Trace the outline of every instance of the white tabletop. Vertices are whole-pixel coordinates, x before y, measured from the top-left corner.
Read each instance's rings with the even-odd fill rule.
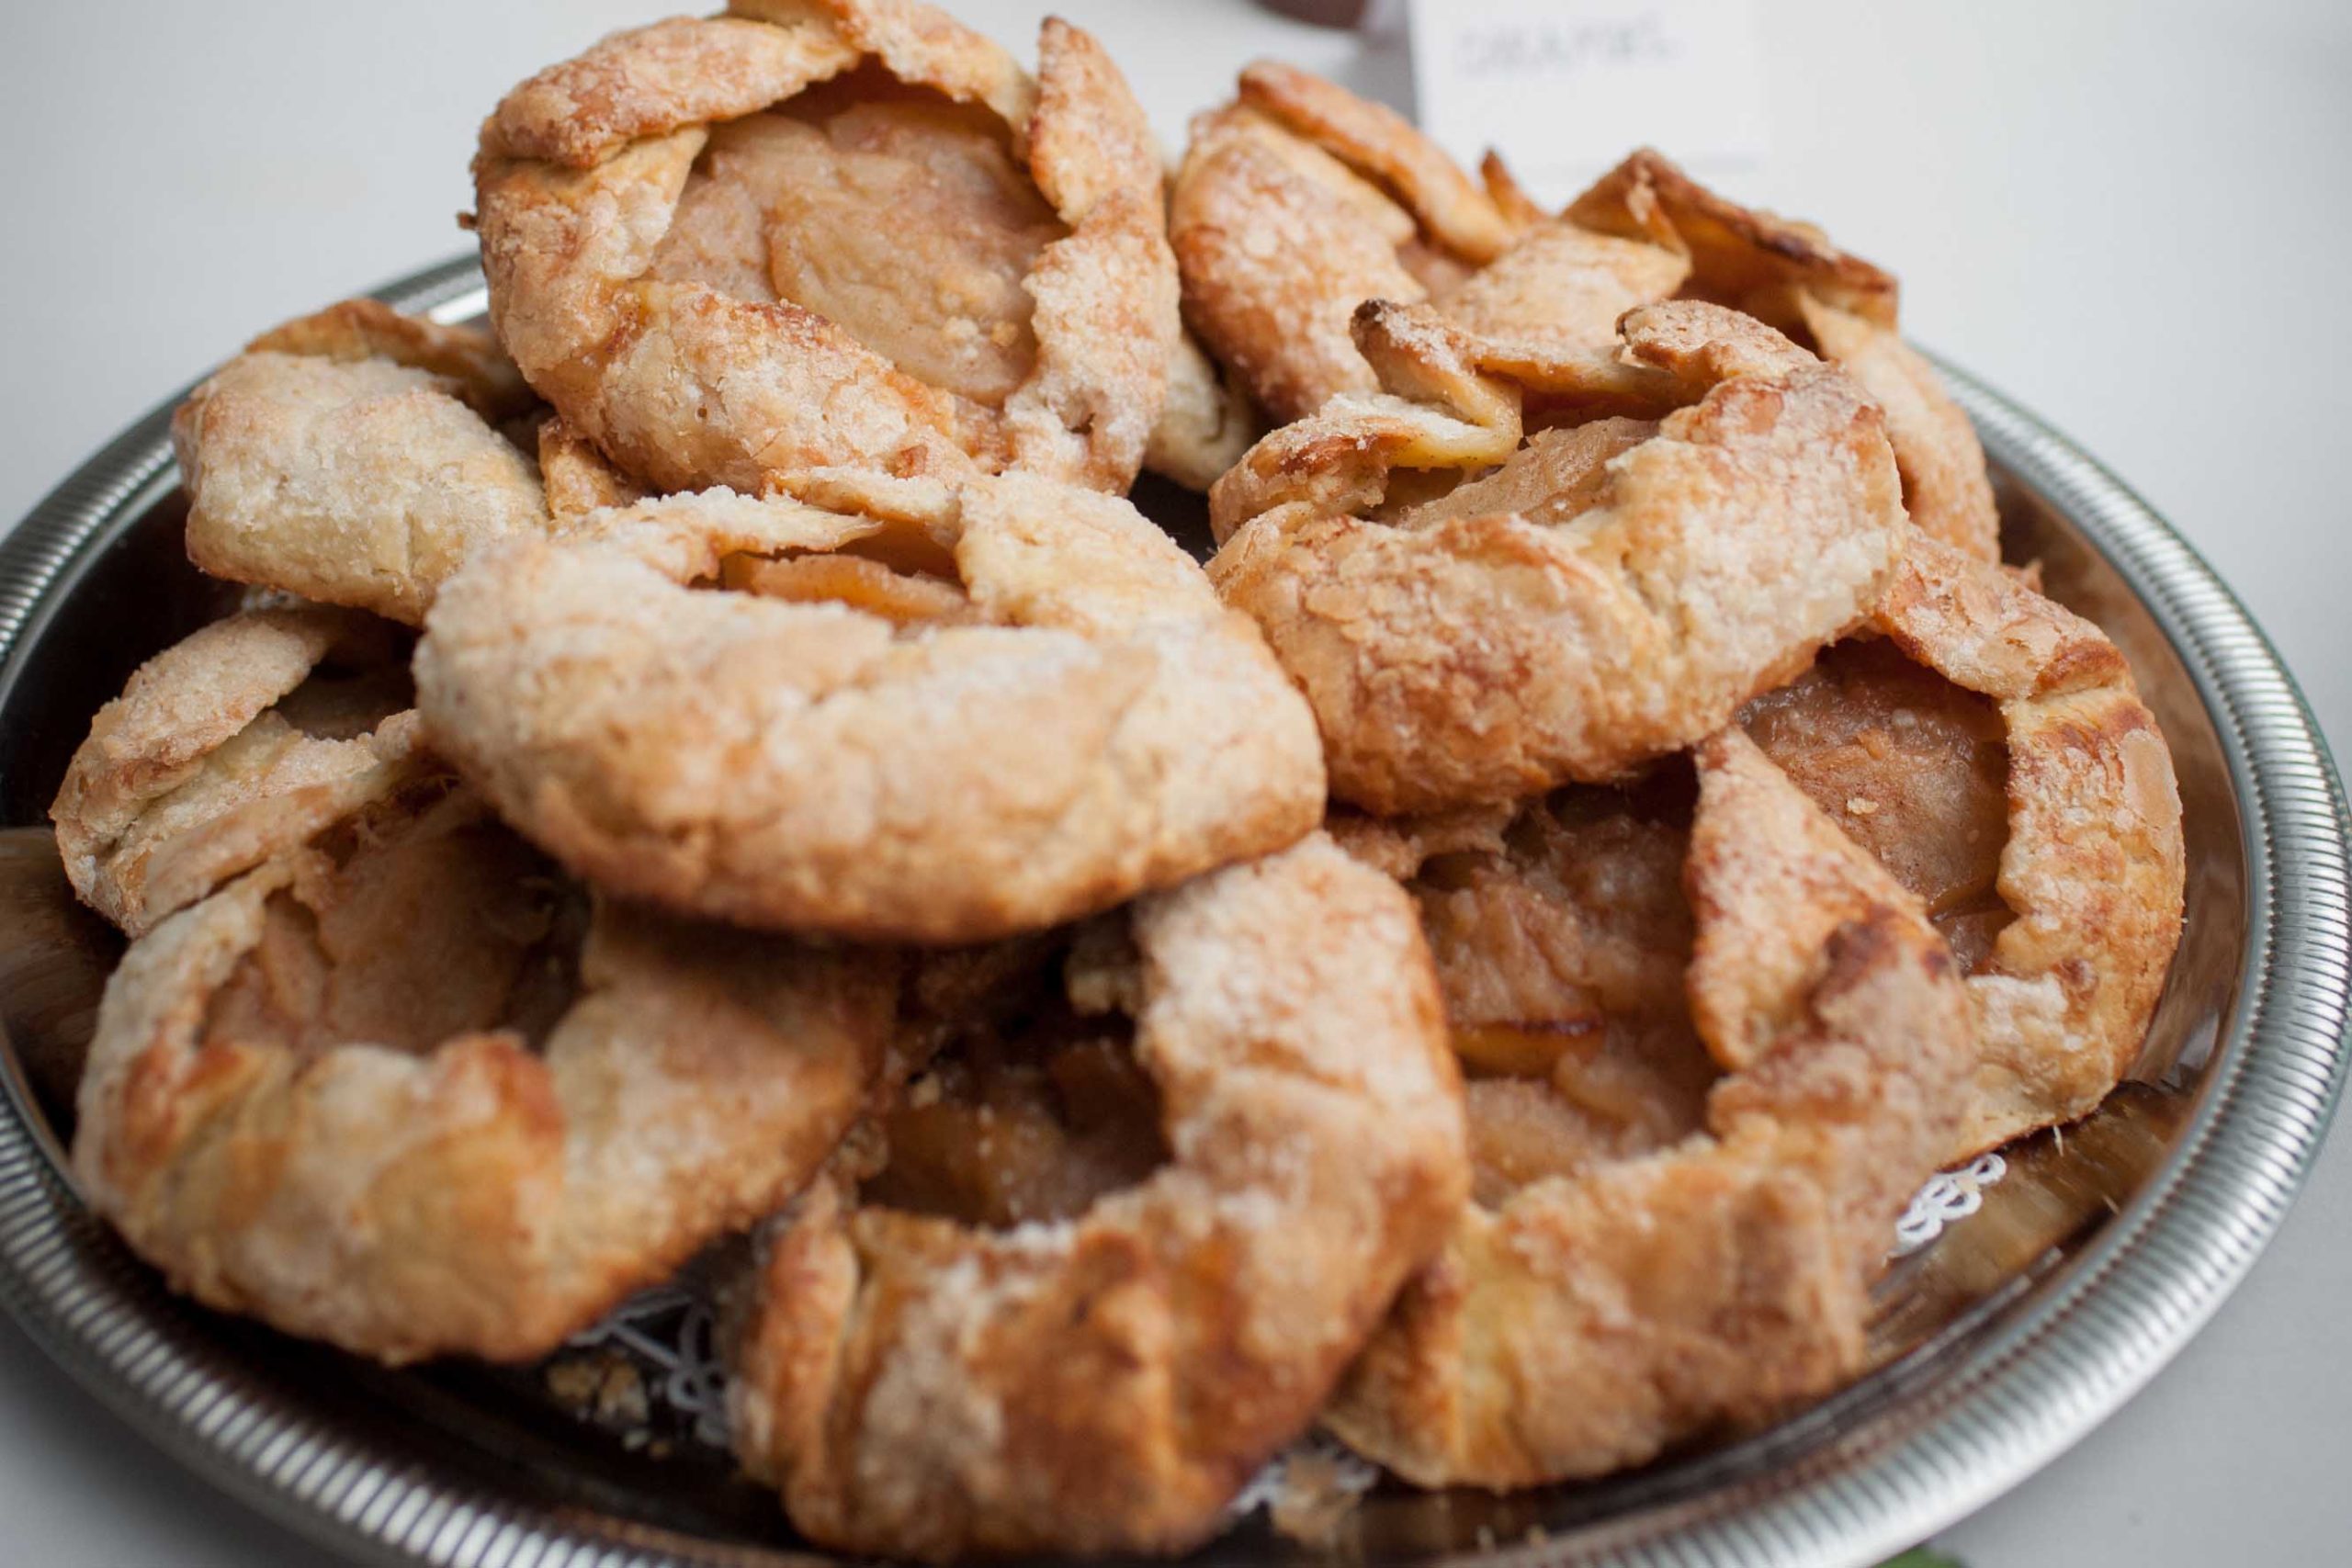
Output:
[[[1903,273],[1906,327],[2076,436],[2177,524],[2248,601],[2339,741],[2352,738],[2352,508],[2347,505],[2352,222],[2352,10],[2323,0],[1978,0],[1967,6],[1887,6],[1869,0],[1766,0],[1770,160],[1738,192],[1822,221],[1841,243]],[[607,28],[650,17],[649,0],[411,0],[405,6],[99,0],[0,7],[0,144],[17,149],[4,260],[10,367],[0,400],[0,519],[15,519],[101,441],[268,324],[454,253],[475,124],[507,85]],[[2352,1510],[2340,1457],[2352,1435],[2352,1362],[2338,1337],[2352,1262],[2352,1160],[2339,1142],[2268,1255],[2222,1315],[2144,1394],[2052,1467],[1939,1540],[1974,1568],[2301,1563],[2352,1557]],[[9,1323],[0,1326],[0,1560],[119,1567],[316,1562],[316,1551],[183,1473],[42,1360]],[[1060,8],[1103,36],[1172,145],[1188,113],[1222,96],[1240,60],[1275,53],[1401,102],[1408,79],[1399,50],[1282,22],[1232,0],[1060,0]],[[965,0],[959,10],[1026,54],[1036,0]]]

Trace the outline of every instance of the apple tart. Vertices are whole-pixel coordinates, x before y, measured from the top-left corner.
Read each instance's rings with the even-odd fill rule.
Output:
[[[1507,1488],[1607,1472],[1647,1461],[1676,1441],[1780,1414],[1849,1380],[1862,1369],[1869,1287],[1884,1262],[1893,1219],[1950,1150],[1975,1044],[1957,970],[1920,902],[1837,828],[1736,728],[1698,747],[1696,788],[1651,785],[1647,797],[1577,786],[1487,829],[1487,841],[1416,842],[1411,828],[1364,829],[1396,865],[1439,849],[1413,870],[1465,1066],[1480,1190],[1435,1263],[1414,1280],[1325,1413],[1342,1440],[1416,1484]]]
[[[846,473],[811,476],[812,502],[703,491],[605,513],[560,538],[523,540],[484,554],[446,589],[415,655],[419,702],[431,739],[519,829],[578,874],[614,890],[705,917],[876,940],[967,942],[1056,923],[1297,839],[1320,820],[1325,779],[1312,717],[1249,621],[1221,606],[1198,567],[1123,501],[1023,474],[940,481]]]
[[[2134,1066],[2179,937],[2186,877],[2181,807],[2169,751],[2117,648],[2098,628],[2041,595],[2011,573],[1932,540],[1917,540],[1873,615],[1870,639],[1840,644],[1791,686],[1757,699],[1742,715],[1750,733],[1796,783],[1928,906],[1964,971],[1982,1047],[1951,1160],[2090,1112]]]
[[[539,394],[629,474],[662,492],[721,485],[755,492],[812,468],[850,463],[944,474],[1020,469],[1117,492],[1133,481],[1163,403],[1179,333],[1174,271],[1164,231],[1159,166],[1148,125],[1117,70],[1088,34],[1056,19],[1044,24],[1034,80],[1001,48],[929,6],[899,0],[740,0],[728,16],[669,20],[614,36],[514,88],[484,125],[476,171],[479,227],[497,333]]]
[[[1429,309],[1369,304],[1357,313],[1356,340],[1381,372],[1384,392],[1334,398],[1319,413],[1268,435],[1212,492],[1212,521],[1225,540],[1209,570],[1225,600],[1255,618],[1317,712],[1336,796],[1383,814],[1508,800],[1573,780],[1605,782],[1690,744],[1725,723],[1740,704],[1802,670],[1820,647],[1859,623],[1887,581],[1907,532],[1881,412],[1849,378],[1758,321],[1714,305],[1676,301],[1627,313],[1618,353],[1554,355],[1468,333]]]
[[[74,1161],[83,1190],[139,1253],[199,1301],[391,1363],[457,1351],[503,1361],[537,1357],[721,1235],[749,1225],[804,1185],[862,1111],[893,1061],[899,986],[890,954],[838,953],[665,918],[584,895],[442,774],[379,802],[164,920],[132,944],[107,987],[82,1086]]]
[[[1227,867],[1100,919],[1029,959],[1061,967],[1044,1005],[1014,1010],[996,1029],[995,1058],[950,1063],[781,1219],[767,1239],[737,1346],[731,1402],[737,1451],[752,1472],[778,1485],[796,1527],[828,1547],[937,1560],[966,1552],[1181,1551],[1215,1533],[1228,1501],[1274,1450],[1305,1429],[1399,1288],[1450,1229],[1467,1186],[1459,1091],[1426,950],[1398,889],[1317,836],[1272,857]]]

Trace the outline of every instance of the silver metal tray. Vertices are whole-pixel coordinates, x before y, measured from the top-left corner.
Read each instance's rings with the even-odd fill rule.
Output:
[[[1252,1517],[1198,1555],[1204,1562],[1306,1562],[1331,1551],[1364,1562],[1860,1565],[1917,1540],[2023,1479],[2117,1408],[2179,1349],[2245,1274],[2305,1176],[2344,1081],[2352,926],[2345,798],[2310,714],[2265,638],[2192,550],[2116,479],[2052,430],[1962,374],[1948,371],[1995,464],[2011,559],[2041,558],[2052,593],[2104,624],[2127,651],[2174,749],[2188,813],[2188,926],[2139,1077],[2089,1122],[2012,1149],[1998,1185],[1960,1192],[1974,1214],[1898,1260],[1883,1291],[1872,1374],[1826,1404],[1763,1433],[1724,1436],[1608,1482],[1504,1496],[1376,1489],[1345,1515],[1333,1545],[1308,1549]],[[225,595],[186,565],[164,406],[127,430],[49,497],[0,547],[0,1296],[35,1338],[87,1387],[188,1466],[324,1544],[363,1560],[473,1565],[812,1563],[823,1559],[793,1541],[776,1506],[688,1429],[665,1435],[573,1418],[543,1376],[448,1364],[396,1373],[205,1312],[171,1294],[80,1203],[64,1168],[75,1057],[112,939],[73,908],[37,829],[87,717],[139,661],[219,609]],[[481,276],[469,257],[404,279],[381,297],[452,321],[480,313]]]

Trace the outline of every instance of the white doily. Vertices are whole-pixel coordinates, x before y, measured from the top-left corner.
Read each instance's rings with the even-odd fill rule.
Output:
[[[615,1349],[628,1356],[645,1378],[647,1404],[672,1412],[703,1443],[723,1450],[729,1443],[726,1402],[726,1375],[716,1348],[712,1309],[701,1295],[675,1286],[664,1286],[635,1295],[595,1325],[567,1341],[565,1354]]]
[[[1238,1518],[1277,1504],[1291,1487],[1293,1467],[1303,1461],[1318,1471],[1317,1483],[1333,1493],[1360,1497],[1379,1483],[1380,1468],[1329,1438],[1313,1433],[1274,1457],[1238,1492],[1228,1506],[1229,1514]]]
[[[1898,1259],[1917,1252],[1935,1241],[1948,1225],[1976,1213],[1982,1206],[1984,1190],[1999,1181],[2007,1174],[2007,1163],[1999,1153],[1985,1153],[1959,1170],[1938,1175],[1917,1192],[1895,1226],[1895,1244],[1891,1256]]]

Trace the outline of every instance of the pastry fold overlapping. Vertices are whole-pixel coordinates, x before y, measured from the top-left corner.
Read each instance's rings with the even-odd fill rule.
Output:
[[[1618,1050],[1657,1062],[1681,1055],[1683,1085],[1641,1084],[1611,1098],[1607,1055],[1576,1052],[1578,1015],[1524,1017],[1521,1032],[1555,1030],[1558,1058],[1538,1093],[1555,1100],[1554,1170],[1487,1171],[1488,1198],[1466,1210],[1440,1259],[1411,1284],[1325,1416],[1342,1439],[1418,1484],[1512,1487],[1606,1472],[1648,1460],[1672,1442],[1826,1393],[1861,1370],[1869,1285],[1884,1261],[1893,1219],[1948,1153],[1974,1051],[1967,1004],[1948,949],[1918,901],[1805,798],[1741,732],[1726,729],[1699,746],[1681,889],[1688,901],[1687,1023],[1676,1030],[1670,998],[1610,997],[1604,948],[1578,935],[1611,912],[1593,889],[1552,883],[1542,863],[1489,851],[1498,879],[1475,897],[1519,903],[1518,926],[1583,968],[1600,1028],[1636,1031]],[[1693,1098],[1687,1031],[1693,1032],[1721,1076]],[[1473,1094],[1474,1145],[1510,1140],[1510,1127],[1480,1128],[1481,1100]],[[1447,977],[1464,1007],[1471,971],[1460,963]],[[1654,956],[1671,964],[1679,955],[1669,938]]]
[[[1717,306],[1680,302],[1636,308],[1623,318],[1621,354],[1529,358],[1423,310],[1368,305],[1358,315],[1358,339],[1380,368],[1386,391],[1335,398],[1317,415],[1268,435],[1212,492],[1213,519],[1226,538],[1209,570],[1226,600],[1253,616],[1316,710],[1339,798],[1387,813],[1512,799],[1572,780],[1606,781],[1697,741],[1862,618],[1890,576],[1907,531],[1881,412],[1849,378],[1754,320]]]
[[[1133,905],[1091,963],[1072,957],[1066,984],[1079,1010],[1131,1031],[1133,1058],[1155,1092],[1163,1161],[1065,1213],[1005,1224],[860,1201],[859,1176],[889,1178],[890,1146],[866,1152],[864,1171],[839,1170],[778,1221],[759,1271],[732,1401],[738,1450],[751,1470],[778,1485],[798,1528],[833,1546],[937,1559],[978,1551],[1183,1550],[1214,1531],[1237,1488],[1310,1419],[1403,1283],[1451,1226],[1467,1187],[1458,1078],[1445,1049],[1437,992],[1409,904],[1394,886],[1317,836],[1269,858],[1230,866]]]
[[[582,876],[675,909],[760,926],[888,941],[971,942],[1056,923],[1299,838],[1319,820],[1325,784],[1312,719],[1249,622],[1220,605],[1194,564],[1123,501],[1021,474],[937,482],[845,472],[811,487],[827,503],[709,491],[597,514],[566,536],[489,552],[447,588],[416,655],[420,705],[429,737],[525,832]]]
[[[854,463],[946,473],[1013,468],[1117,492],[1132,482],[1161,412],[1179,334],[1174,272],[1163,229],[1159,167],[1148,128],[1119,73],[1088,34],[1055,18],[1044,24],[1035,80],[996,44],[929,6],[889,0],[743,4],[718,18],[676,18],[614,36],[515,88],[485,123],[474,175],[492,323],[533,387],[626,471],[662,491],[721,485],[752,491],[808,468]]]
[[[899,986],[890,962],[691,924],[581,896],[445,775],[367,805],[318,840],[275,858],[158,924],[131,946],[107,987],[81,1089],[74,1168],[85,1193],[140,1252],[199,1301],[389,1362],[456,1353],[519,1360],[548,1353],[637,1288],[661,1280],[704,1245],[760,1217],[801,1188],[851,1124],[891,1063]]]
[[[1553,356],[1605,349],[1624,310],[1677,297],[1717,301],[1758,317],[1849,372],[1883,409],[1912,521],[1928,534],[1988,560],[1998,557],[1998,521],[1980,446],[1931,366],[1896,333],[1897,284],[1889,273],[1832,244],[1817,228],[1729,202],[1649,149],[1634,152],[1555,216],[1542,212],[1490,152],[1476,186],[1422,135],[1389,111],[1289,67],[1262,62],[1243,72],[1237,101],[1198,118],[1172,193],[1170,227],[1189,319],[1277,423],[1306,419],[1337,396],[1382,390],[1375,357],[1350,340],[1350,315],[1366,299],[1424,305],[1476,334],[1511,338]]]

